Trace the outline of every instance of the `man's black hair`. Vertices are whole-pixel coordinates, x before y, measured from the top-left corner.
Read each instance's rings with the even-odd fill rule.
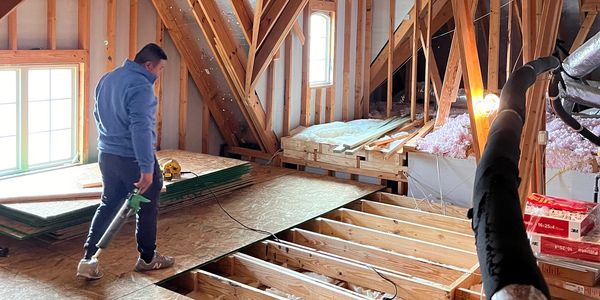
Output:
[[[167,60],[167,56],[163,49],[159,46],[153,43],[149,43],[140,50],[136,55],[134,61],[139,64],[143,64],[147,62],[157,63],[161,60]]]

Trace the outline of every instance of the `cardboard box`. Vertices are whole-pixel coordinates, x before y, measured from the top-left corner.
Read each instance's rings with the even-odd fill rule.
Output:
[[[592,300],[593,298],[582,295],[578,293],[567,290],[563,288],[552,285],[549,285],[550,293],[553,299],[577,300]]]
[[[594,286],[597,282],[600,275],[600,267],[592,266],[592,262],[588,265],[584,262],[576,263],[578,262],[563,260],[559,258],[554,258],[545,257],[541,258],[538,258],[538,266],[545,278],[551,277],[565,281],[588,286]]]
[[[525,212],[523,218],[527,232],[533,232],[547,235],[573,239],[578,239],[584,236],[595,227],[597,221],[599,204],[536,194],[533,194],[528,197]]]
[[[564,257],[598,263],[600,262],[600,231],[596,230],[591,232],[586,236],[579,240],[575,240],[556,237],[530,232],[528,232],[530,244],[534,253]]]
[[[596,286],[585,286],[578,284],[573,283],[564,281],[553,277],[548,277],[544,280],[551,286],[555,286],[568,291],[593,299],[600,299],[600,287]]]

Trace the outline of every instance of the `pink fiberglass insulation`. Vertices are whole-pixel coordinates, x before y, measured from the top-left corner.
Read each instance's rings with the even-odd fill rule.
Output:
[[[592,168],[591,161],[595,159],[600,165],[600,160],[597,154],[600,147],[596,146],[584,138],[559,119],[551,115],[547,115],[547,120],[548,142],[546,150],[546,166],[552,168],[573,170],[583,172],[592,172]],[[469,154],[472,142],[469,119],[468,114],[462,114],[453,118],[449,118],[445,125],[417,141],[417,149],[421,151],[443,156],[455,158],[466,158]],[[600,135],[600,118],[587,118],[575,117],[578,121],[589,129],[595,134]]]
[[[470,122],[467,114],[462,114],[455,117],[450,117],[444,125],[440,128],[427,135],[423,138],[417,139],[417,149],[426,152],[438,155],[456,158],[467,158],[472,142],[472,137],[470,133]]]
[[[548,143],[546,149],[546,166],[552,168],[576,170],[582,172],[592,172],[592,160],[599,162],[597,153],[600,148],[590,142],[564,123],[558,118],[552,116],[548,116],[547,128],[548,134]],[[575,117],[582,125],[586,127],[596,135],[600,134],[600,119],[594,118],[585,118]]]

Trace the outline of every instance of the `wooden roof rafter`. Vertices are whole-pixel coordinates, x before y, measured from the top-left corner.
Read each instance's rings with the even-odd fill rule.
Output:
[[[257,47],[258,49],[262,45],[270,31],[271,31],[277,19],[279,18],[287,4],[288,4],[289,0],[272,0],[269,6],[264,6],[265,8],[261,13],[259,28],[258,42]]]
[[[253,25],[253,16],[254,14],[251,6],[248,0],[229,0],[230,3],[234,10],[235,15],[242,28],[242,31],[247,41],[251,40],[252,29]]]
[[[215,55],[220,55],[224,62],[233,84],[238,93],[243,93],[246,73],[246,68],[248,59],[246,53],[242,49],[239,43],[233,37],[226,22],[223,19],[217,4],[215,0],[204,0],[200,1],[192,0],[188,0],[196,16],[200,15],[204,18],[196,18],[204,33],[211,30],[212,34],[211,39],[207,39],[208,43],[215,46],[218,51]]]
[[[0,19],[4,18],[4,17],[10,13],[15,10],[18,5],[24,1],[22,0],[4,0],[0,1]]]
[[[258,80],[262,75],[270,63],[286,37],[292,28],[295,21],[305,6],[308,2],[308,0],[296,0],[290,1],[288,3],[279,17],[275,22],[272,29],[267,35],[264,42],[257,51],[253,70],[252,71],[251,90],[253,90]]]
[[[202,71],[205,67],[204,63],[200,60],[201,54],[201,50],[190,42],[188,37],[192,36],[183,25],[177,22],[184,19],[182,14],[177,8],[173,8],[169,0],[151,0],[170,35],[179,53],[186,61],[191,66],[190,73],[201,95],[204,102],[209,109],[219,130],[227,143],[232,146],[237,146],[238,142],[235,133],[238,132],[234,122],[230,122],[233,118],[232,113],[217,100],[216,93],[214,87],[216,84],[210,76]]]
[[[278,148],[278,142],[277,137],[274,132],[265,130],[265,126],[266,114],[254,90],[245,88],[245,84],[247,63],[246,53],[243,53],[229,32],[228,28],[219,15],[215,16],[218,11],[215,0],[188,0],[197,22],[205,36],[216,60],[228,83],[233,92],[240,109],[250,128],[259,143],[260,148],[267,153],[274,153]],[[230,62],[235,61],[234,56],[243,54],[243,70],[244,74],[240,76],[240,65],[237,66]],[[237,61],[242,63],[242,58]],[[209,18],[209,15],[214,17]]]
[[[393,68],[395,69],[411,57],[412,25],[412,18],[401,22],[394,34],[394,45],[395,45],[393,61]],[[371,92],[382,84],[387,78],[388,43],[386,44],[376,58],[371,64],[370,77],[371,79],[370,86]],[[435,32],[452,19],[452,8],[450,0],[432,0],[432,12],[431,31]],[[427,7],[429,0],[423,0],[420,4],[420,17],[422,20],[422,11]],[[409,15],[413,14],[414,6],[409,13]]]

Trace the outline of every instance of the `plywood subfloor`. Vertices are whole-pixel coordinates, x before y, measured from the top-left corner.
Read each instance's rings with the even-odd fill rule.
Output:
[[[10,297],[29,299],[41,295],[46,299],[83,298],[118,298],[127,297],[131,299],[152,298],[167,298],[170,292],[154,286],[154,284],[180,273],[194,268],[207,262],[264,238],[265,234],[245,230],[223,213],[213,200],[200,205],[166,213],[160,216],[158,238],[158,251],[176,257],[176,265],[172,268],[144,274],[131,272],[137,256],[133,224],[127,224],[99,259],[106,277],[98,282],[85,282],[76,280],[74,276],[77,263],[82,255],[83,238],[71,240],[57,245],[49,245],[35,240],[17,241],[0,236],[0,247],[9,247],[11,256],[0,260],[0,300]],[[373,185],[283,169],[257,166],[253,172],[257,183],[220,199],[221,203],[228,212],[246,225],[274,232],[280,232],[378,190],[380,186]]]

